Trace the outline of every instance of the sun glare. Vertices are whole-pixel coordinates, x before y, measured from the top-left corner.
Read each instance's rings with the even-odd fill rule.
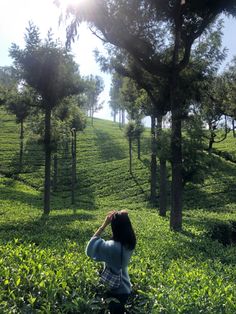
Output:
[[[57,2],[61,3],[59,4],[65,8],[69,7],[70,6],[78,5],[86,2],[90,0],[60,0]]]

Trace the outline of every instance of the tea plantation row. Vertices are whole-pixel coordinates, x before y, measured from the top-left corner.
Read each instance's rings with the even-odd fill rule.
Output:
[[[0,202],[0,313],[98,313],[99,309],[107,305],[101,297],[102,292],[98,282],[98,271],[101,266],[89,260],[84,253],[86,243],[102,221],[108,210],[125,208],[129,210],[137,237],[137,246],[129,268],[134,294],[126,308],[129,313],[221,313],[232,314],[236,312],[236,246],[224,246],[209,237],[209,227],[217,221],[222,222],[236,219],[235,164],[217,156],[213,158],[211,171],[202,185],[187,184],[184,195],[185,203],[183,216],[184,230],[181,234],[169,231],[169,212],[166,218],[160,218],[156,209],[152,209],[148,203],[149,179],[149,130],[142,141],[143,150],[141,161],[134,158],[133,176],[128,172],[128,144],[117,124],[107,121],[95,120],[94,127],[88,126],[84,133],[78,134],[77,153],[77,169],[78,179],[76,193],[76,205],[70,206],[70,186],[63,182],[53,194],[52,201],[52,211],[48,219],[42,218],[42,183],[43,165],[35,167],[36,156],[43,156],[43,152],[39,150],[39,154],[25,156],[30,172],[18,173],[12,161],[18,155],[17,136],[17,127],[12,120],[1,124],[0,146],[6,149],[8,153],[1,153]],[[9,139],[9,127],[12,135],[12,143]],[[110,229],[104,236],[110,238]],[[60,168],[63,175],[65,169]]]

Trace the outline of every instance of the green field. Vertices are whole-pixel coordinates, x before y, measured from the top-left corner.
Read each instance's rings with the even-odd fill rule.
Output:
[[[133,176],[129,174],[128,143],[118,125],[108,121],[95,119],[93,128],[89,123],[85,131],[77,135],[77,169],[76,204],[71,207],[70,176],[70,157],[64,148],[59,151],[59,180],[57,190],[52,193],[52,211],[48,219],[42,218],[43,151],[41,146],[32,137],[25,140],[24,164],[20,172],[17,167],[19,150],[18,129],[13,117],[0,112],[0,199],[0,313],[98,313],[98,308],[105,306],[100,297],[98,281],[98,271],[101,266],[88,259],[84,253],[86,243],[103,220],[107,211],[114,209],[128,209],[137,235],[137,246],[129,268],[134,290],[134,297],[127,306],[129,313],[197,313],[236,314],[236,249],[235,245],[225,246],[209,237],[209,230],[213,223],[236,220],[236,164],[216,154],[212,156],[211,167],[203,185],[188,183],[185,187],[184,197],[183,232],[176,233],[169,230],[169,210],[166,218],[161,218],[156,209],[151,207],[148,200],[149,192],[149,173],[150,147],[149,130],[146,130],[142,143],[142,153],[141,160],[136,159],[136,146],[134,151]],[[235,140],[232,136],[214,148],[236,156]],[[110,234],[108,229],[104,237],[109,238]]]

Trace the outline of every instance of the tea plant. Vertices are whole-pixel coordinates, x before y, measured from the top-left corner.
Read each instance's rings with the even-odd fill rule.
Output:
[[[213,154],[210,170],[203,185],[187,183],[185,187],[185,206],[183,216],[184,230],[181,234],[169,231],[169,211],[166,218],[159,217],[156,209],[151,208],[148,201],[149,189],[149,145],[148,130],[145,131],[141,161],[134,157],[133,176],[128,173],[128,147],[122,132],[115,123],[94,119],[94,127],[90,126],[78,136],[77,154],[78,158],[77,169],[78,179],[75,205],[70,206],[70,191],[64,180],[52,196],[53,211],[48,218],[42,217],[41,168],[33,168],[27,173],[15,173],[9,162],[1,162],[0,196],[0,313],[6,314],[21,313],[98,313],[103,308],[106,312],[108,300],[103,297],[104,288],[100,286],[98,272],[101,265],[90,260],[84,253],[87,242],[101,223],[107,211],[114,209],[128,209],[137,237],[137,245],[130,264],[129,271],[133,288],[133,294],[127,304],[127,313],[160,313],[165,314],[186,313],[219,313],[232,314],[236,313],[236,247],[232,245],[225,246],[209,237],[209,229],[215,221],[228,223],[236,220],[236,203],[235,184],[236,168],[235,164]],[[0,138],[1,146],[5,140],[7,149],[17,152],[16,144],[9,142],[3,126]],[[16,138],[16,130],[13,122],[4,122],[5,127],[11,126],[12,136]],[[109,239],[112,233],[108,229],[104,236]],[[8,159],[14,158],[14,153],[8,152]]]

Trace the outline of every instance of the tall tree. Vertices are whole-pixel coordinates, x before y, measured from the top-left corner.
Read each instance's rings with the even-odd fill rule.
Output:
[[[11,89],[11,91],[7,94],[6,101],[6,106],[7,110],[14,114],[16,118],[16,123],[20,123],[20,142],[19,165],[21,169],[23,159],[24,139],[24,123],[27,118],[30,114],[32,107],[32,106],[37,105],[35,104],[37,100],[31,88],[24,87],[20,90],[15,89],[17,88]]]
[[[117,73],[113,73],[112,76],[111,81],[111,85],[109,95],[110,97],[109,106],[111,109],[111,113],[113,116],[113,121],[116,122],[116,117],[119,112],[121,109],[120,90],[120,89],[122,85],[122,79]]]
[[[125,136],[127,137],[129,144],[129,171],[132,176],[132,144],[133,140],[135,137],[135,125],[134,121],[129,121],[125,128]]]
[[[64,97],[81,92],[81,80],[78,71],[78,66],[73,60],[72,56],[58,42],[53,40],[51,32],[48,33],[48,37],[42,42],[40,38],[39,30],[34,24],[30,23],[25,35],[25,48],[21,49],[16,44],[12,44],[10,51],[10,55],[14,59],[14,63],[20,72],[23,80],[25,80],[38,94],[41,99],[41,106],[44,111],[45,117],[44,121],[45,125],[44,141],[45,147],[45,169],[44,192],[44,214],[49,214],[50,210],[51,166],[51,119],[52,109],[57,106]]]
[[[218,0],[214,1],[196,0],[191,1],[181,0],[168,1],[164,0],[148,0],[138,1],[90,0],[92,1],[80,3],[80,8],[71,7],[70,11],[75,17],[68,29],[68,38],[75,37],[78,24],[84,19],[94,26],[98,36],[107,42],[124,49],[137,60],[140,66],[150,73],[164,77],[169,80],[169,98],[172,116],[172,133],[171,137],[172,165],[172,197],[170,227],[176,231],[181,230],[182,226],[182,148],[181,125],[183,113],[182,99],[180,98],[179,79],[181,73],[187,66],[190,59],[192,47],[196,39],[200,37],[207,28],[223,12],[236,15],[236,4],[234,0]],[[162,42],[162,36],[158,35],[164,31],[166,32],[166,38]],[[170,58],[167,58],[167,54],[162,54],[164,50],[169,52]]]
[[[225,71],[223,75],[225,81],[226,87],[226,97],[225,101],[226,103],[225,110],[225,114],[226,114],[231,117],[232,121],[232,128],[234,137],[236,137],[236,130],[235,132],[236,126],[236,122],[235,124],[236,118],[236,55],[230,63],[228,67]]]
[[[87,100],[86,105],[87,109],[92,121],[92,125],[93,125],[93,121],[94,113],[102,108],[102,102],[99,102],[99,97],[104,88],[104,84],[103,79],[99,76],[96,75],[96,76],[91,75],[86,78],[86,84],[87,86],[85,90],[85,93],[87,97]]]
[[[11,66],[3,66],[5,67],[0,67],[0,85],[6,87],[10,88],[16,85],[18,80],[17,73],[15,69]]]
[[[228,133],[229,133],[230,129],[228,126],[227,117],[224,113],[226,112],[226,108],[225,97],[227,95],[226,90],[226,86],[223,77],[215,76],[209,80],[205,83],[206,85],[204,89],[202,90],[201,94],[200,110],[203,121],[207,124],[206,138],[208,139],[208,151],[211,152],[214,143],[219,143],[226,139]]]
[[[16,87],[17,83],[18,83],[18,79],[16,71],[13,67],[6,66],[4,67],[0,67],[0,106],[4,105],[6,101],[8,93],[12,88]]]

